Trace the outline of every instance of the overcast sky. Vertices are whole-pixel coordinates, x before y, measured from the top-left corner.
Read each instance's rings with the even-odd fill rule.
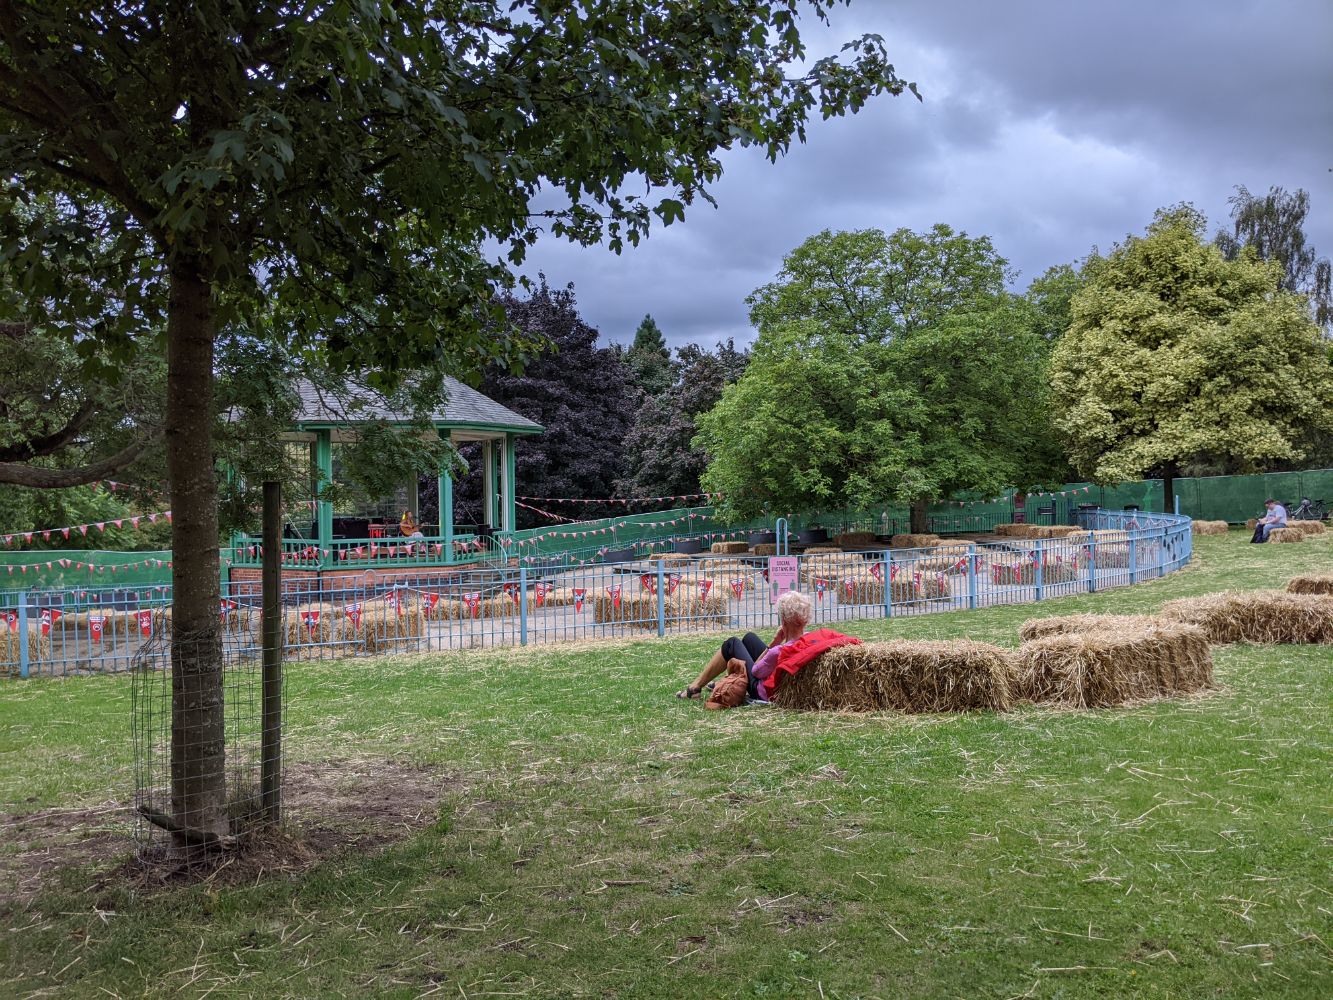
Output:
[[[851,8],[835,10],[831,27],[807,26],[812,58],[835,52],[848,38],[872,31],[884,37],[900,77],[917,82],[924,99],[882,96],[855,117],[812,123],[807,143],[772,165],[756,150],[724,153],[725,176],[713,189],[719,208],[697,203],[681,221],[618,256],[600,248],[578,248],[547,237],[531,251],[528,273],[544,272],[552,285],[574,284],[581,313],[609,341],[628,342],[644,313],[651,313],[672,344],[753,339],[743,299],[777,272],[786,253],[820,229],[926,227],[941,221],[974,235],[986,235],[1018,271],[1017,291],[1051,265],[1074,261],[1144,229],[1157,207],[1189,200],[1208,215],[1213,229],[1227,220],[1227,198],[1240,183],[1259,193],[1274,185],[1310,191],[1313,215],[1306,231],[1322,257],[1333,251],[1333,0],[853,0]]]

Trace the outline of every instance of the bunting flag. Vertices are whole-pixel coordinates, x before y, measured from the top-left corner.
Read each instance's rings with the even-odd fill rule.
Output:
[[[86,538],[90,529],[105,533],[109,527],[122,528],[127,519],[133,529],[138,530],[142,517],[147,517],[151,523],[155,523],[160,516],[169,523],[171,519],[171,511],[163,511],[144,515],[75,525],[9,533],[0,536],[0,541],[7,546],[14,545],[19,540],[30,545],[35,537],[39,535],[43,541],[50,541],[52,534],[59,534],[65,539],[70,539],[75,531],[81,536]]]
[[[674,595],[681,582],[681,578],[680,574],[674,573],[668,576],[668,595]]]
[[[518,592],[517,584],[512,582],[504,584],[502,588],[504,593],[508,596],[517,604],[521,601]]]
[[[843,581],[843,586],[848,602],[853,599],[855,591],[855,582],[850,579]]]
[[[701,597],[707,599],[713,586],[713,580],[709,578],[699,580],[699,588]]]
[[[546,595],[550,590],[554,589],[553,585],[543,582],[538,582],[534,584],[534,604],[537,609],[543,607]]]
[[[743,599],[745,593],[747,581],[743,578],[736,578],[731,581],[730,586],[737,600]]]
[[[899,568],[897,565],[891,565],[889,569],[889,578],[891,583],[898,576]],[[875,578],[882,580],[882,566],[881,569],[881,574]]]
[[[475,618],[479,618],[481,596],[479,592],[472,592],[464,595],[463,598],[465,604],[469,610],[470,617]]]
[[[428,615],[436,606],[440,599],[440,595],[435,592],[426,591],[422,592],[422,602],[426,605]]]
[[[344,610],[344,614],[352,623],[353,629],[359,629],[363,609],[361,603],[356,603],[345,606]]]
[[[599,499],[556,497],[541,497],[518,495],[515,499],[544,503],[597,504],[614,505],[629,505],[680,501],[722,499],[723,493],[700,493],[672,496],[637,498],[603,498]]]
[[[826,591],[831,585],[831,581],[823,579],[816,579],[815,582],[818,603],[822,603]]]
[[[153,621],[152,623],[153,613],[151,609],[144,609],[136,612],[136,618],[138,627],[141,634],[145,639],[152,635]]]
[[[63,613],[61,610],[47,608],[41,611],[40,619],[41,635],[48,636],[54,623],[59,620]]]
[[[640,578],[641,585],[641,589],[656,594],[656,577],[652,574],[642,574]]]
[[[877,580],[883,581],[883,564],[877,561],[871,563],[870,570],[871,575]]]
[[[18,621],[18,614],[14,611],[8,611],[5,616],[7,625],[10,632],[17,632],[19,628]]]
[[[312,636],[317,632],[321,612],[318,610],[309,610],[301,612],[300,619]]]
[[[587,591],[585,588],[574,588],[572,592],[574,596],[576,613],[582,613],[584,602]]]
[[[105,616],[101,614],[91,614],[88,619],[90,640],[95,643],[101,643],[103,639],[103,631],[105,620]]]
[[[220,618],[222,623],[225,624],[229,613],[237,609],[238,605],[234,600],[224,599],[220,603]]]
[[[606,591],[612,602],[614,608],[619,609],[621,606],[621,597],[622,587],[619,585],[607,587]]]

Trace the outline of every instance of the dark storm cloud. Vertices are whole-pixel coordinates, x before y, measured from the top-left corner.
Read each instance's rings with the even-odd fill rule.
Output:
[[[1261,191],[1273,184],[1310,190],[1314,211],[1308,233],[1322,255],[1333,254],[1333,101],[1333,64],[1325,52],[1333,35],[1333,1],[1307,0],[1069,3],[857,0],[850,11],[835,12],[833,27],[809,32],[811,54],[824,54],[854,34],[883,34],[901,75],[918,82],[927,100],[881,98],[856,117],[812,124],[808,143],[773,165],[754,150],[737,150],[724,155],[725,177],[714,189],[720,208],[698,203],[681,222],[620,256],[545,240],[533,250],[530,271],[543,270],[554,285],[574,281],[582,313],[609,340],[628,341],[644,312],[652,312],[672,343],[751,337],[743,298],[778,272],[783,254],[820,229],[926,227],[940,220],[992,240],[1020,271],[1019,288],[1051,265],[1073,261],[1145,227],[1158,207],[1190,200],[1221,225],[1234,184]]]

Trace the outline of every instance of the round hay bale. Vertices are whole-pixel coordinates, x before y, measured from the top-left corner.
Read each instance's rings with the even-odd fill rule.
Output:
[[[871,532],[846,532],[834,536],[832,540],[834,544],[845,549],[872,548],[876,545],[876,536]]]
[[[1287,582],[1286,591],[1295,594],[1333,595],[1333,574],[1305,574],[1294,577]]]
[[[712,543],[710,547],[710,552],[714,554],[741,554],[749,551],[749,546],[747,541],[739,540],[733,541],[721,541]]]
[[[836,711],[895,711],[911,713],[947,713],[983,710],[1004,711],[1010,707],[1009,678],[1011,670],[1010,654],[996,646],[965,640],[947,641],[894,641],[844,646],[826,652],[783,683],[774,694],[774,703],[786,709]]]
[[[917,548],[930,547],[940,544],[942,538],[937,534],[929,533],[909,534],[896,534],[890,537],[890,548]]]
[[[1213,643],[1246,642],[1260,644],[1310,644],[1333,643],[1333,596],[1267,591],[1227,592],[1169,601],[1162,606],[1161,613],[1163,617],[1200,626]]]
[[[1191,526],[1191,532],[1197,535],[1226,535],[1229,530],[1229,523],[1222,520],[1193,520]]]
[[[1212,686],[1213,664],[1207,636],[1201,628],[1177,622],[1159,621],[1148,625],[1053,634],[1024,643],[1017,652],[1013,677],[1016,696],[1027,700],[1083,708],[1109,707],[1203,690]]]
[[[1140,629],[1160,624],[1164,620],[1153,616],[1139,615],[1083,614],[1030,619],[1021,624],[1020,633],[1021,640],[1026,642],[1054,635],[1124,629]]]
[[[1284,527],[1282,528],[1276,528],[1270,532],[1267,538],[1267,542],[1284,543],[1296,543],[1305,542],[1307,535],[1303,530],[1290,527]]]

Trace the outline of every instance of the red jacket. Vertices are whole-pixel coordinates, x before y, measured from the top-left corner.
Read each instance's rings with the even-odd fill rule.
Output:
[[[767,697],[771,698],[781,682],[788,675],[794,675],[804,666],[828,650],[849,644],[860,644],[862,640],[825,628],[821,628],[807,633],[780,647],[778,662],[772,674],[761,682]]]

